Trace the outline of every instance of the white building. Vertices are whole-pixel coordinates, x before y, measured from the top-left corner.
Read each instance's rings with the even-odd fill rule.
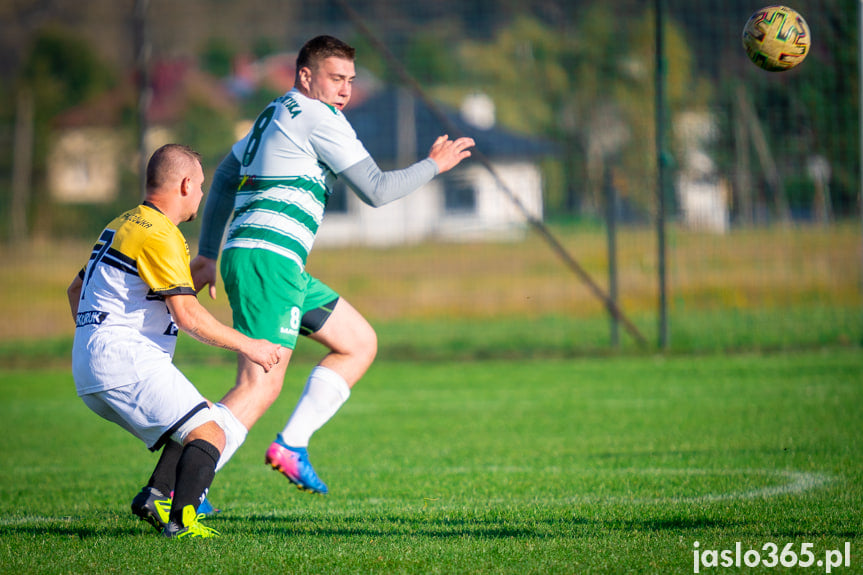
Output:
[[[378,208],[371,208],[340,185],[331,199],[316,244],[327,246],[352,245],[391,245],[433,239],[458,240],[501,239],[523,234],[527,226],[526,218],[499,186],[491,173],[479,162],[470,158],[407,197]],[[425,156],[437,136],[445,133],[445,128],[427,107],[404,90],[385,89],[346,111],[347,117],[372,156],[383,170],[403,168]],[[556,152],[552,145],[495,128],[490,100],[481,95],[467,100],[461,115],[451,109],[444,112],[461,134],[474,138],[477,147],[489,160],[500,178],[533,217],[542,219],[542,181],[538,159]]]

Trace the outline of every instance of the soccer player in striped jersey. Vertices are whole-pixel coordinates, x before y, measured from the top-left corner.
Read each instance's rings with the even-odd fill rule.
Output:
[[[266,452],[266,462],[303,490],[324,494],[328,490],[309,462],[307,449],[312,434],[337,413],[378,352],[376,334],[365,318],[331,288],[306,272],[305,266],[336,178],[342,178],[365,203],[377,207],[405,196],[469,157],[473,139],[440,137],[432,144],[428,157],[402,170],[381,172],[341,111],[350,101],[355,73],[354,48],[331,36],[319,36],[307,41],[298,54],[294,88],[265,107],[246,136],[236,143],[217,169],[204,212],[199,252],[191,264],[197,290],[209,284],[211,297],[215,297],[216,264],[228,219],[233,215],[222,253],[221,270],[236,329],[251,336],[268,339],[293,350],[300,334],[326,345],[329,351],[312,371],[291,417]],[[288,361],[283,361],[271,371],[262,373],[240,356],[236,384],[215,407],[227,432],[227,443],[218,465],[223,466],[244,440],[247,432],[280,394]]]
[[[249,369],[264,372],[279,364],[281,345],[250,338],[219,322],[198,302],[191,275],[188,246],[177,225],[195,218],[201,200],[204,177],[198,153],[185,146],[170,143],[154,152],[148,164],[146,197],[142,204],[112,220],[99,237],[88,262],[66,290],[76,327],[71,365],[78,395],[93,412],[134,434],[153,452],[165,447],[150,484],[133,500],[132,511],[171,537],[210,537],[218,534],[199,523],[197,511],[215,474],[215,467],[225,443],[225,434],[215,420],[206,400],[172,363],[179,329],[203,342],[239,352],[248,361]]]

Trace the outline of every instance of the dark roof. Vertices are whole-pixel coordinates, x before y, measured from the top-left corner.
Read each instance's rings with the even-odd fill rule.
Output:
[[[371,155],[378,163],[395,161],[397,157],[398,90],[390,87],[371,96],[355,107],[347,107],[345,114],[361,140]],[[496,127],[481,129],[467,123],[456,110],[438,104],[439,108],[461,134],[449,133],[450,139],[458,135],[473,137],[477,148],[490,159],[507,159],[535,157],[553,155],[558,151],[556,145],[548,141],[524,136]],[[448,131],[421,99],[413,97],[416,126],[416,153],[421,158],[426,154],[436,138]]]

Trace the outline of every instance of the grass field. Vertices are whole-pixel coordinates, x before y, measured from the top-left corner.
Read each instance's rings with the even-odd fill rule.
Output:
[[[0,370],[0,418],[4,442],[0,484],[0,571],[7,573],[655,573],[692,573],[701,552],[700,572],[777,573],[793,569],[769,568],[771,543],[777,545],[776,560],[791,561],[781,550],[813,552],[811,567],[793,571],[825,574],[839,551],[844,555],[832,573],[863,573],[863,438],[863,357],[858,348],[833,348],[795,353],[680,356],[641,355],[603,358],[419,362],[387,361],[376,363],[338,416],[314,438],[311,454],[332,493],[324,498],[301,493],[263,464],[263,451],[292,408],[309,363],[293,365],[283,396],[250,434],[247,443],[214,482],[210,499],[224,511],[207,522],[224,534],[219,540],[168,542],[130,514],[128,504],[151,470],[156,458],[118,428],[95,417],[76,397],[68,369]],[[185,372],[208,394],[216,396],[232,382],[233,367],[180,361]],[[711,568],[711,551],[736,549],[759,551],[759,567]],[[845,549],[851,549],[850,566],[845,566]]]
[[[559,347],[593,352],[598,348],[608,349],[608,323],[604,307],[575,275],[566,269],[541,239],[531,234],[522,241],[466,244],[427,244],[386,248],[316,249],[309,262],[310,271],[332,285],[379,328],[391,326],[400,346],[413,344],[418,333],[434,332],[434,340],[473,340],[473,325],[481,325],[487,333],[501,334],[496,322],[513,325],[526,321],[531,340],[539,338],[538,348]],[[747,349],[861,343],[861,280],[861,235],[859,222],[828,227],[808,227],[744,229],[722,236],[669,228],[668,277],[671,347],[683,350]],[[0,343],[70,337],[73,331],[64,291],[88,256],[93,241],[34,244],[14,250],[0,247],[0,294]],[[623,228],[619,233],[618,265],[620,305],[653,346],[657,335],[658,282],[654,231],[647,228]],[[608,289],[608,265],[604,230],[594,228],[556,227],[553,232],[604,291]],[[215,302],[201,298],[219,319],[231,321],[225,296]],[[625,346],[633,341],[621,328],[621,341]],[[715,324],[720,329],[700,329]]]
[[[296,351],[282,397],[250,433],[248,442],[214,482],[210,499],[224,511],[207,522],[224,533],[217,541],[164,541],[130,514],[128,505],[153,468],[155,456],[122,430],[95,417],[75,395],[69,367],[72,330],[64,289],[90,250],[86,242],[64,242],[0,250],[0,315],[0,427],[3,443],[0,471],[0,573],[520,573],[777,573],[863,573],[863,333],[859,226],[757,229],[716,236],[671,229],[669,234],[670,348],[657,354],[657,280],[653,232],[626,228],[619,239],[621,306],[650,342],[642,348],[621,329],[621,347],[613,349],[604,309],[536,237],[504,244],[425,245],[383,249],[316,250],[311,266],[373,321],[381,343],[377,361],[338,416],[313,438],[312,461],[332,492],[324,498],[300,493],[262,463],[264,450],[283,424],[320,349],[304,341]],[[218,398],[234,381],[234,357],[180,336],[177,363],[209,397]],[[607,268],[603,230],[565,227],[554,231],[600,285],[606,286]],[[201,298],[217,317],[231,321],[224,295],[216,302]],[[731,567],[722,567],[723,551],[734,554]]]

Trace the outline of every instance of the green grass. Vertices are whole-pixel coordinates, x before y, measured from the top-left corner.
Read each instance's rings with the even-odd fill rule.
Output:
[[[493,359],[512,359],[563,358],[632,355],[654,352],[657,348],[658,319],[654,316],[642,315],[634,322],[649,341],[646,346],[639,345],[623,327],[619,327],[619,348],[611,347],[609,319],[602,317],[576,318],[563,315],[535,317],[461,318],[444,317],[433,320],[396,320],[373,322],[379,336],[379,361],[471,361]],[[729,309],[691,312],[683,306],[671,315],[668,354],[686,354],[795,351],[828,347],[860,348],[863,344],[863,307],[817,304],[799,305],[793,307],[754,309]],[[18,341],[0,341],[0,368],[19,368],[69,365],[72,335],[49,338]],[[188,337],[180,337],[177,357],[198,363],[234,365],[236,356],[232,353],[203,345]],[[293,356],[301,361],[316,361],[322,353],[319,346],[302,338]]]
[[[602,304],[535,233],[518,242],[432,243],[386,248],[357,247],[338,249],[317,248],[309,262],[309,271],[335,288],[378,328],[395,332],[400,346],[410,348],[418,339],[438,352],[451,340],[484,341],[491,334],[495,342],[481,345],[484,358],[497,351],[500,341],[508,348],[529,346],[530,355],[601,351],[608,352],[608,316]],[[827,227],[815,226],[739,229],[722,236],[693,232],[670,227],[667,268],[670,341],[674,349],[709,351],[720,349],[771,349],[840,343],[843,337],[859,344],[863,323],[860,221]],[[74,332],[64,291],[91,251],[92,240],[36,243],[14,249],[0,245],[0,294],[0,347],[69,336]],[[620,228],[618,263],[619,305],[648,341],[648,347],[656,349],[659,300],[655,234],[650,228]],[[554,228],[555,234],[604,292],[608,290],[608,258],[605,233],[593,228]],[[230,324],[231,314],[220,281],[218,301],[202,295],[201,301],[219,318]],[[632,339],[622,332],[623,344]]]
[[[863,573],[861,522],[863,503],[863,308],[860,303],[859,225],[825,228],[739,230],[722,237],[671,229],[669,241],[669,349],[657,354],[657,281],[653,231],[622,229],[619,254],[621,306],[649,342],[642,348],[620,327],[620,348],[610,346],[609,321],[601,306],[536,237],[502,244],[433,244],[383,249],[320,250],[310,270],[334,286],[371,320],[379,336],[379,358],[339,415],[314,437],[311,457],[332,491],[326,498],[299,493],[263,464],[263,452],[288,415],[321,348],[301,341],[281,399],[251,432],[246,445],[215,481],[211,499],[225,511],[207,522],[225,534],[218,541],[166,542],[130,514],[127,506],[154,466],[156,457],[125,432],[91,414],[76,396],[68,366],[73,328],[63,291],[89,251],[89,243],[32,245],[23,250],[3,250],[0,344],[0,573],[500,573],[692,573],[694,549],[761,549],[765,544],[812,543],[818,559],[849,542],[854,566],[833,573]],[[218,398],[234,380],[234,356],[180,336],[177,357],[182,368],[210,398]],[[601,285],[607,276],[604,234],[600,229],[559,229],[563,242]],[[218,301],[201,300],[218,318],[231,321],[224,292]],[[791,571],[781,568],[700,569],[702,573]],[[823,574],[824,565],[799,571]]]
[[[210,499],[225,510],[207,523],[224,533],[219,540],[167,542],[128,512],[128,502],[148,476],[156,457],[125,432],[91,414],[76,396],[68,369],[0,370],[0,419],[4,438],[0,473],[0,571],[7,573],[273,573],[692,573],[694,541],[703,549],[761,549],[765,544],[812,543],[817,558],[850,542],[853,567],[834,568],[833,573],[863,573],[860,511],[863,504],[863,355],[858,348],[835,347],[769,354],[652,356],[648,355],[476,361],[378,361],[336,418],[314,437],[311,458],[332,491],[326,498],[300,493],[262,463],[264,450],[291,410],[310,363],[302,360],[292,366],[282,397],[251,432],[246,444],[214,483]],[[232,366],[180,360],[184,370],[209,396],[216,397],[234,380]],[[785,573],[786,568],[727,569],[702,567],[701,572]],[[801,572],[824,573],[814,566]]]

